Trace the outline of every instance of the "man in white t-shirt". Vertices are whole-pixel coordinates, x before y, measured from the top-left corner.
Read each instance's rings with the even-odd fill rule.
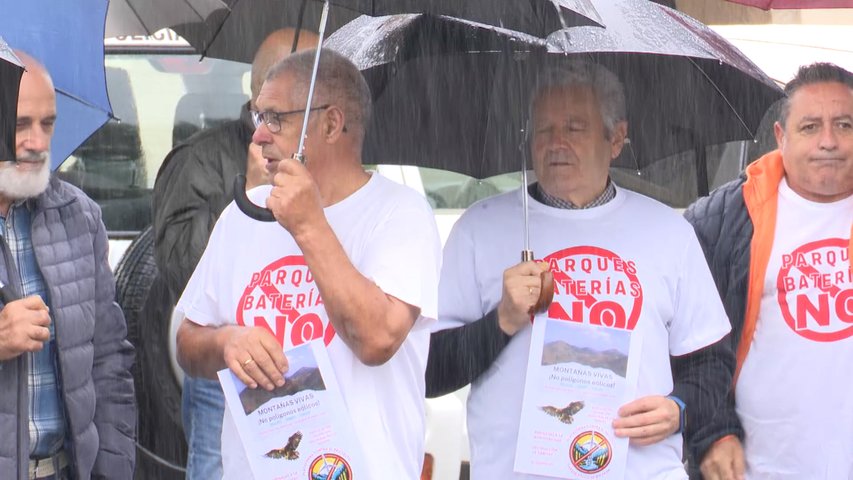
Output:
[[[779,148],[750,164],[740,178],[722,187],[690,207],[685,214],[696,230],[733,326],[732,340],[738,356],[733,392],[727,402],[705,429],[704,449],[693,453],[706,480],[737,478],[785,480],[802,479],[853,479],[853,384],[847,371],[853,360],[853,273],[850,259],[853,252],[853,74],[833,64],[819,63],[802,67],[788,86],[774,131]]]
[[[628,398],[612,421],[613,435],[630,438],[625,479],[686,479],[682,460],[682,432],[689,441],[705,421],[694,417],[691,409],[700,404],[713,406],[723,402],[734,364],[733,351],[718,348],[730,328],[693,230],[675,211],[647,197],[619,188],[609,179],[609,163],[620,154],[627,132],[625,98],[620,79],[600,65],[576,61],[542,73],[531,104],[530,151],[538,183],[475,204],[457,221],[445,247],[439,294],[439,323],[432,337],[427,374],[428,395],[441,395],[472,382],[467,408],[472,480],[545,478],[513,472],[531,331],[530,311],[541,289],[540,273],[549,267],[556,279],[559,300],[548,309],[548,318],[613,328],[642,337],[642,347],[630,353],[640,361],[635,397]],[[529,197],[531,247],[547,262],[516,262],[522,247],[522,195]],[[557,447],[567,452],[565,478],[588,478],[588,474],[570,469],[568,437]]]
[[[317,339],[324,341],[359,442],[365,447],[366,478],[418,478],[423,460],[424,422],[424,374],[431,322],[436,318],[437,283],[440,260],[440,240],[426,199],[411,190],[361,168],[361,150],[371,108],[371,93],[356,66],[333,51],[322,50],[305,145],[305,165],[291,158],[299,141],[315,51],[307,50],[285,58],[270,70],[256,101],[254,143],[260,145],[274,184],[249,191],[250,201],[269,207],[278,222],[264,223],[250,219],[232,203],[225,209],[214,228],[207,247],[177,306],[186,316],[177,334],[178,361],[192,375],[216,378],[216,371],[227,367],[250,388],[272,389],[283,384],[288,365],[283,349]],[[250,470],[227,408],[222,433],[224,478],[245,478]]]

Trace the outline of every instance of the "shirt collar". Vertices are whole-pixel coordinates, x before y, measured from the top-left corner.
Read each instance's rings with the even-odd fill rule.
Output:
[[[576,210],[581,209],[588,209],[601,206],[612,200],[616,195],[616,190],[615,185],[608,176],[606,187],[600,195],[590,202],[584,205],[578,206],[567,200],[549,194],[540,186],[542,185],[537,182],[529,186],[528,191],[533,198],[542,203],[551,207],[556,208]]]

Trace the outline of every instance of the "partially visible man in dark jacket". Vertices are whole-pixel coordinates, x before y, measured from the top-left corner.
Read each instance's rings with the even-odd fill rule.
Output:
[[[48,72],[31,56],[18,52],[27,69],[20,82],[16,134],[16,161],[0,161],[0,246],[3,252],[0,275],[5,290],[0,318],[0,475],[4,479],[130,479],[134,475],[136,411],[132,374],[133,348],[126,340],[126,323],[122,312],[115,302],[115,281],[107,260],[108,242],[99,207],[80,190],[50,175],[49,147],[56,115],[55,92]]]
[[[696,461],[692,477],[699,478],[698,465],[705,480],[753,478],[792,479],[815,478],[853,478],[853,384],[842,368],[853,363],[853,272],[850,260],[853,250],[853,73],[831,64],[815,64],[802,67],[789,84],[774,130],[779,149],[763,156],[747,168],[741,177],[693,204],[684,214],[696,231],[733,327],[731,338],[737,353],[737,368],[728,403],[704,429],[705,437],[692,453]]]
[[[294,29],[282,29],[271,33],[260,46],[253,60],[250,84],[252,99],[241,108],[240,118],[196,134],[174,148],[164,160],[156,179],[152,198],[155,258],[160,273],[154,282],[165,282],[167,297],[162,300],[172,306],[183,291],[207,244],[210,233],[221,212],[233,200],[233,180],[239,173],[247,176],[246,190],[269,182],[264,161],[260,153],[260,147],[251,143],[254,129],[250,113],[268,69],[290,53],[295,33]],[[187,467],[187,480],[221,478],[220,434],[224,410],[224,398],[218,382],[186,376],[182,392],[182,416],[189,449]],[[317,45],[318,35],[301,30],[298,41],[298,49],[311,48]]]

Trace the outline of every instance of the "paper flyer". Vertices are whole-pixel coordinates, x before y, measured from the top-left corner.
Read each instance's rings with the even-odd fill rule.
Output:
[[[323,343],[320,339],[284,351],[290,365],[285,377],[285,385],[270,391],[262,389],[248,389],[228,368],[218,372],[228,408],[233,416],[255,480],[350,480],[360,477],[359,473],[364,471],[360,448]]]
[[[623,479],[629,440],[615,437],[611,424],[621,406],[633,397],[636,385],[640,344],[639,332],[550,318],[545,313],[534,319],[515,461],[515,471],[567,479]]]

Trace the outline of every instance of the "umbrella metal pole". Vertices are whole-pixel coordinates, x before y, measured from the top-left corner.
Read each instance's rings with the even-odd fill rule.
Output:
[[[548,269],[540,273],[540,288],[538,296],[535,302],[530,308],[528,313],[533,315],[547,311],[553,300],[555,292],[555,287],[553,274]],[[535,261],[535,257],[533,252],[530,248],[528,197],[528,184],[527,166],[525,160],[522,170],[522,193],[523,225],[524,248],[521,253],[521,258],[522,262],[528,262]]]
[[[525,161],[521,172],[522,178],[522,190],[521,194],[522,199],[523,221],[523,240],[522,261],[534,261],[534,255],[530,247],[529,216],[528,200],[527,195],[528,183],[527,166]]]
[[[327,22],[330,4],[329,0],[325,0],[322,12],[319,29],[320,45],[316,50],[309,87],[301,134],[297,150],[291,157],[301,163],[305,164],[304,151],[304,146],[313,96],[319,64],[322,42]],[[245,191],[246,183],[246,176],[241,174],[236,176],[234,183],[234,199],[236,204],[241,211],[251,218],[259,221],[268,222],[272,222],[277,221],[270,210],[256,205],[249,199]]]
[[[309,119],[318,69],[322,45],[327,22],[330,5],[329,0],[324,0],[324,4],[321,16],[319,31],[320,45],[316,50],[314,62],[310,81],[308,94],[300,139],[297,151],[293,154],[293,158],[303,163],[305,162],[304,155],[304,145],[307,133]]]
[[[521,188],[523,225],[523,249],[521,253],[521,262],[530,262],[535,261],[534,253],[530,247],[529,213],[528,186],[528,174],[526,158],[526,154],[522,151],[522,168],[521,172],[522,184]],[[552,303],[556,289],[553,275],[549,269],[540,273],[540,287],[538,296],[535,302],[528,311],[531,316],[547,311]],[[529,130],[525,134],[530,135]]]

